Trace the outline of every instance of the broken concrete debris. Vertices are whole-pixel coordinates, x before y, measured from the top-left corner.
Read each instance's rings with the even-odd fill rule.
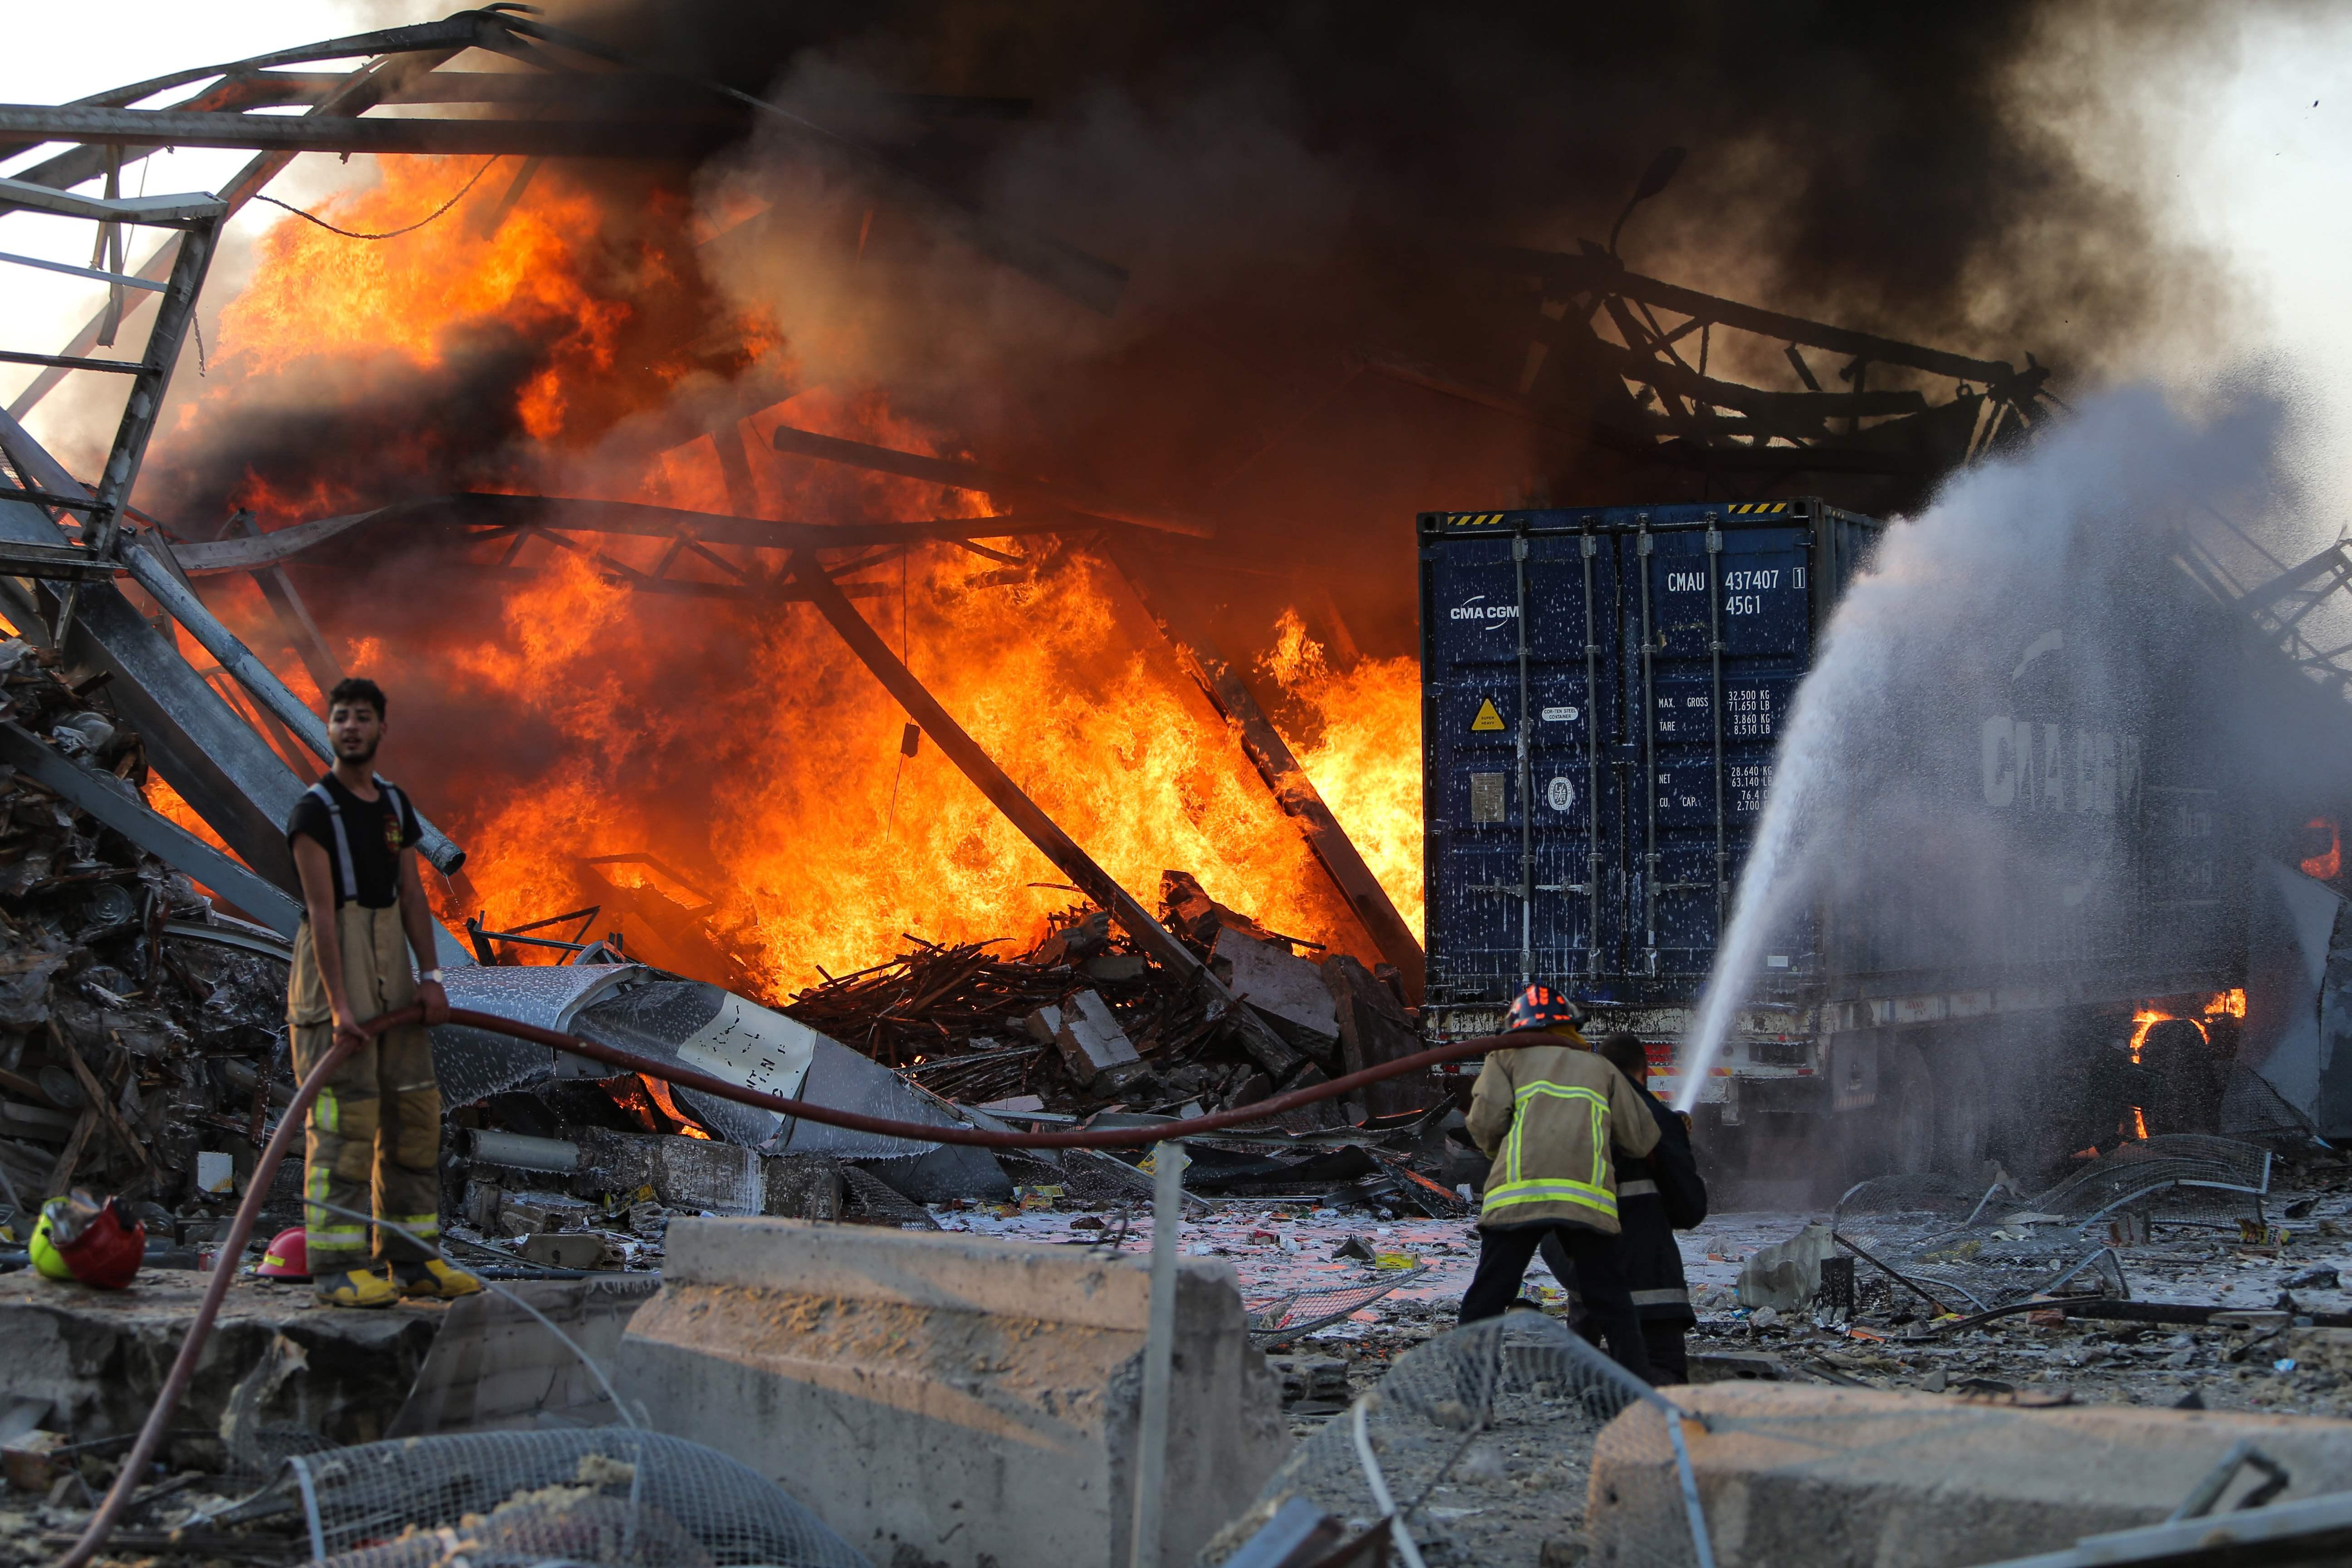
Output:
[[[1076,994],[1064,1007],[1039,1011],[1032,1019],[1042,1021],[1051,1013],[1051,1036],[1072,1076],[1083,1087],[1092,1090],[1099,1085],[1113,1089],[1131,1076],[1126,1069],[1141,1066],[1141,1059],[1098,994],[1086,989]]]
[[[1149,1276],[1139,1258],[1084,1249],[814,1226],[786,1220],[684,1220],[674,1229],[662,1293],[632,1321],[614,1366],[622,1398],[643,1401],[657,1428],[722,1447],[792,1488],[832,1529],[875,1562],[1127,1563],[1132,1521]],[[1167,1529],[1160,1565],[1186,1563],[1227,1512],[1271,1475],[1288,1447],[1277,1381],[1248,1342],[1235,1278],[1228,1264],[1187,1258],[1179,1271],[1174,1351],[1180,1366],[1162,1495]]]
[[[284,1001],[282,943],[275,931],[229,915],[140,843],[15,764],[0,763],[0,1176],[12,1195],[8,1233],[21,1246],[33,1205],[77,1186],[115,1195],[147,1229],[150,1256],[176,1257],[205,1239],[234,1197],[228,1184],[252,1163],[252,1134],[272,1119]],[[120,808],[177,832],[141,801],[147,768],[140,736],[108,709],[105,681],[68,688],[44,650],[13,638],[0,643],[0,723],[18,756],[38,752],[46,773],[65,769]]]

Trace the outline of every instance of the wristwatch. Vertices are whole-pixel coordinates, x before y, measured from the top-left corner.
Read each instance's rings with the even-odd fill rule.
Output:
[[[438,967],[423,972],[419,976],[420,983],[427,982],[438,984],[443,984],[443,971]]]

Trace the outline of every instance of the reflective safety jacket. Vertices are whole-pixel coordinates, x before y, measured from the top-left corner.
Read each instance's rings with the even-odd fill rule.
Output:
[[[1466,1121],[1470,1136],[1494,1163],[1486,1182],[1479,1224],[1484,1228],[1567,1223],[1615,1236],[1621,1229],[1612,1145],[1633,1156],[1648,1154],[1659,1140],[1660,1131],[1640,1092],[1612,1065],[1583,1046],[1580,1036],[1569,1032],[1528,1031],[1496,1037],[1475,1084]]]

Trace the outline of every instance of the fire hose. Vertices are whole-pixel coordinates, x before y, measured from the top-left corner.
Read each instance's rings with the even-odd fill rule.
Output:
[[[1227,1110],[1139,1126],[1029,1132],[916,1122],[872,1116],[757,1091],[685,1067],[648,1058],[550,1029],[471,1010],[451,1009],[448,1023],[507,1035],[754,1108],[848,1130],[920,1142],[1010,1149],[1102,1149],[1141,1146],[1252,1123],[1438,1064],[1489,1054],[1496,1042],[1481,1039],[1441,1047]],[[81,1568],[102,1548],[131,1501],[189,1385],[280,1162],[323,1082],[357,1047],[338,1044],[304,1077],[255,1165],[192,1324],[137,1440],[100,1504],[58,1568]],[[422,1006],[412,1006],[362,1025],[370,1037],[423,1019]]]

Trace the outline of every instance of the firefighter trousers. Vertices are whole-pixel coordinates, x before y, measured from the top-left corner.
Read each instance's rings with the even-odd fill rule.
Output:
[[[319,1279],[383,1262],[419,1262],[431,1254],[393,1231],[379,1229],[371,1247],[369,1226],[352,1215],[364,1213],[396,1224],[437,1247],[441,1105],[426,1031],[413,1025],[385,1031],[350,1057],[327,1079],[308,1113],[304,1180],[306,1239],[310,1273]],[[398,907],[373,910],[348,901],[336,911],[347,997],[362,1022],[413,1005],[416,986]],[[288,1006],[293,1062],[298,1078],[305,1078],[333,1045],[332,1016],[307,919],[297,934]]]

